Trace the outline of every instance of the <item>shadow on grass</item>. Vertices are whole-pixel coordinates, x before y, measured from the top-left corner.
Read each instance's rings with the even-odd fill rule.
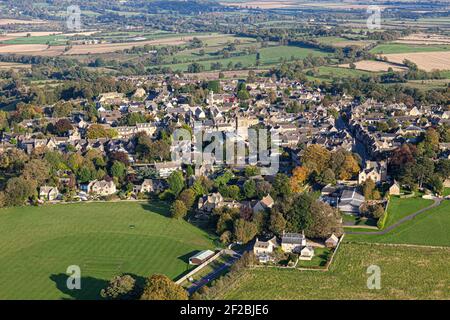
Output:
[[[165,217],[170,217],[170,210],[169,206],[165,203],[161,201],[150,200],[150,202],[141,205],[144,210],[149,211],[156,213]]]
[[[50,279],[55,282],[57,289],[61,291],[64,294],[70,296],[70,298],[61,298],[64,300],[104,300],[100,294],[101,290],[106,288],[110,281],[89,277],[81,277],[81,290],[71,290],[67,288],[67,280],[69,276],[66,274],[55,274],[50,276]],[[146,279],[145,277],[130,273],[124,273],[129,275],[136,280],[135,288],[131,294],[126,298],[122,297],[122,299],[138,299],[142,294],[144,286],[145,288]]]
[[[102,299],[100,295],[101,290],[107,287],[108,281],[91,277],[81,277],[81,289],[77,290],[77,289],[72,290],[67,287],[67,280],[69,276],[66,274],[62,273],[60,274],[54,274],[50,276],[50,280],[54,282],[58,290],[59,290],[64,294],[70,296],[70,298],[63,298],[63,300],[98,300]]]

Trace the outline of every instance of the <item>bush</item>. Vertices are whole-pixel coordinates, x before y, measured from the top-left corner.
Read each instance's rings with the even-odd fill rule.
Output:
[[[107,288],[101,290],[100,294],[103,298],[107,299],[116,300],[116,299],[125,300],[135,298],[136,292],[136,282],[134,278],[129,275],[123,275],[121,276],[117,276],[112,279],[109,283]]]
[[[187,213],[187,209],[185,205],[182,201],[178,200],[176,200],[172,206],[171,209],[171,214],[172,218],[178,219],[183,218],[185,217]]]

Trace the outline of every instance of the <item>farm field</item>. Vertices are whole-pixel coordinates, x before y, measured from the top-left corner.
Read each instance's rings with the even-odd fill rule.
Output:
[[[391,63],[380,61],[365,60],[361,61],[358,61],[354,63],[356,67],[356,69],[365,71],[378,72],[384,71],[388,71],[389,68],[391,68],[395,71],[403,71],[407,69],[406,67],[391,64]],[[339,67],[350,68],[349,64],[343,64]],[[404,61],[402,59],[400,63]]]
[[[0,70],[11,70],[30,69],[31,67],[31,65],[27,64],[16,63],[6,62],[0,62]]]
[[[69,51],[65,52],[65,41],[69,35],[60,34],[62,35],[52,35],[29,37],[23,37],[15,38],[5,37],[0,45],[0,54],[19,54],[24,53],[30,55],[48,56],[73,55],[99,54],[110,53],[127,49],[148,45],[158,46],[159,45],[182,45],[193,39],[194,35],[184,36],[165,35],[160,37],[156,37],[152,40],[122,42],[120,43],[108,43],[81,45],[74,45]],[[214,34],[202,34],[194,36],[205,41],[218,41],[223,38],[230,38],[226,35]]]
[[[331,36],[329,37],[320,37],[316,39],[319,43],[333,46],[334,47],[340,47],[353,46],[364,47],[374,42],[375,41],[361,40],[351,40],[341,37],[335,37]]]
[[[396,40],[397,43],[416,44],[432,45],[435,44],[450,44],[450,37],[449,37],[442,35],[419,33],[417,34],[413,34]]]
[[[425,80],[411,80],[407,82],[408,86],[413,88],[427,90],[439,89],[443,89],[447,87],[447,86],[450,81],[448,76],[444,74],[443,75],[446,79]]]
[[[297,4],[293,1],[244,1],[240,2],[234,1],[236,2],[221,2],[221,4],[229,6],[239,7],[250,8],[271,9],[275,9],[292,7],[296,5]]]
[[[449,230],[450,222],[450,200],[444,200],[441,205],[417,216],[412,220],[406,222],[384,235],[355,235],[349,234],[345,236],[345,241],[367,242],[378,243],[411,244],[419,245],[440,246],[450,246],[450,234]]]
[[[420,52],[410,53],[392,54],[388,54],[384,55],[388,60],[390,62],[397,63],[401,64],[406,58],[414,63],[421,69],[426,71],[439,70],[450,70],[450,51],[445,52],[439,51],[441,52]]]
[[[134,274],[140,278],[156,273],[163,273],[173,279],[179,276],[190,268],[186,260],[198,250],[214,249],[214,239],[203,231],[184,221],[178,221],[164,216],[168,211],[166,205],[130,202],[126,203],[96,203],[14,208],[0,210],[0,242],[4,245],[0,246],[0,284],[0,299],[99,299],[99,292],[113,276],[124,272]],[[71,291],[66,288],[66,268],[71,265],[77,265],[81,267],[82,290]]]
[[[25,54],[29,55],[48,56],[56,56],[61,55],[64,51],[65,46],[49,46],[45,44],[24,44],[6,45],[2,44],[4,45],[0,45],[0,54]]]
[[[46,23],[45,21],[41,20],[33,19],[35,20],[30,20],[12,19],[0,19],[0,26],[2,26],[14,24],[18,25],[35,24],[41,24]]]
[[[318,56],[325,56],[328,54],[322,51],[308,48],[304,48],[292,46],[276,46],[259,49],[260,55],[260,66],[264,68],[265,67],[272,66],[279,63],[279,61],[284,59],[289,61],[293,59],[301,59],[305,58],[309,55]],[[245,68],[256,66],[256,53],[254,54],[250,54],[227,58],[219,58],[209,59],[205,61],[195,61],[204,67],[206,71],[210,70],[211,63],[219,62],[225,66],[230,63],[236,64],[239,63]],[[180,63],[176,64],[168,64],[163,66],[172,68],[175,71],[187,71],[188,66],[192,63]]]
[[[310,71],[314,74],[307,77],[311,80],[322,81],[332,80],[333,78],[346,77],[359,77],[365,75],[372,75],[377,73],[367,71],[347,68],[328,66],[321,66]]]
[[[136,42],[114,43],[97,44],[87,45],[76,45],[64,54],[68,55],[91,54],[96,54],[112,52],[128,49],[135,47],[143,46],[148,45],[181,45],[186,43],[194,38],[193,36],[183,36],[179,37],[170,37],[154,40],[140,41]],[[200,35],[194,37],[196,37],[203,40],[214,38],[227,37],[225,35],[212,34],[214,35]]]
[[[249,270],[220,298],[249,300],[264,299],[366,299],[370,300],[381,299],[450,299],[450,272],[448,266],[450,262],[450,248],[432,248],[389,246],[370,244],[351,244],[345,243],[340,248],[328,272],[315,271],[283,270],[270,268]],[[371,265],[378,265],[381,269],[381,290],[368,290],[367,285],[367,268]]]
[[[378,54],[391,54],[404,53],[425,52],[449,51],[450,51],[450,45],[413,45],[394,43],[390,44],[381,44],[370,50],[371,53]]]

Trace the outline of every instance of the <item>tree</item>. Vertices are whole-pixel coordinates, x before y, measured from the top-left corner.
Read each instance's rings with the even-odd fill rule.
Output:
[[[435,154],[439,149],[439,145],[440,137],[438,132],[433,128],[428,128],[425,134],[424,139],[424,145],[425,151],[428,156],[434,156]]]
[[[60,119],[55,123],[54,130],[55,133],[60,136],[66,135],[70,130],[73,130],[73,126],[72,125],[68,119]]]
[[[126,168],[124,164],[122,162],[118,161],[114,161],[113,165],[111,167],[110,171],[112,176],[121,180],[125,177],[126,172]]]
[[[258,231],[258,229],[255,223],[241,219],[237,219],[234,224],[234,235],[236,240],[241,243],[245,244],[252,240],[256,235]]]
[[[320,238],[324,239],[329,237],[333,233],[337,236],[341,236],[343,233],[343,229],[341,221],[341,217],[338,210],[323,202],[319,201],[314,201],[311,205],[310,209],[311,215],[311,222],[309,226],[305,229],[305,234],[309,237],[316,238]]]
[[[196,198],[195,192],[193,189],[189,188],[190,189],[186,189],[181,192],[178,198],[178,200],[182,201],[188,210],[192,208],[195,202],[195,198]]]
[[[49,180],[50,174],[50,164],[44,159],[33,159],[24,165],[24,169],[22,173],[23,178],[30,181],[33,181],[39,186],[43,185],[48,178]]]
[[[385,212],[384,208],[380,205],[376,204],[378,205],[375,205],[371,211],[372,211],[372,215],[375,219],[379,219],[383,216]]]
[[[185,217],[187,213],[187,209],[185,205],[182,201],[178,200],[176,200],[173,204],[171,208],[171,214],[172,218],[179,219]]]
[[[439,159],[435,167],[435,172],[439,175],[440,175],[443,180],[450,178],[450,159]]]
[[[292,192],[290,184],[290,180],[288,176],[284,174],[280,173],[278,173],[275,177],[273,185],[273,189],[274,193],[278,196],[285,197],[290,196]]]
[[[184,178],[182,172],[179,170],[172,172],[170,176],[168,178],[169,189],[176,198],[184,188],[185,184]]]
[[[109,138],[114,138],[116,135],[117,137],[117,133],[118,132],[113,129],[106,129],[101,125],[97,124],[93,124],[88,128],[87,133],[87,138],[90,139]]]
[[[134,278],[129,275],[121,275],[115,277],[111,280],[106,288],[101,290],[100,294],[103,298],[113,300],[126,300],[134,298],[136,282]]]
[[[270,216],[270,220],[269,229],[270,231],[277,235],[281,235],[284,230],[285,230],[286,226],[286,221],[281,213],[277,211],[273,210],[272,211]]]
[[[444,190],[444,187],[443,182],[440,176],[436,174],[434,174],[428,179],[428,183],[432,191],[437,194],[442,194]]]
[[[417,182],[420,188],[421,188],[426,179],[430,174],[430,173],[434,172],[434,163],[431,159],[424,157],[418,159],[416,163],[411,167],[411,171],[414,178]]]
[[[312,203],[315,199],[313,195],[309,193],[304,193],[300,194],[295,194],[285,197],[281,201],[277,201],[271,212],[277,212],[281,214],[286,221],[286,230],[292,232],[300,232],[304,230],[311,224],[311,220],[310,207]]]
[[[220,238],[221,243],[226,244],[230,243],[232,238],[232,234],[230,230],[229,232],[228,230],[226,231],[221,234],[219,240]]]
[[[225,211],[221,213],[217,222],[216,229],[216,233],[218,234],[222,234],[226,231],[231,231],[233,228],[233,219],[230,213]]]
[[[79,171],[77,174],[77,178],[79,183],[85,183],[89,182],[94,179],[93,173],[90,168],[86,167],[88,166],[83,166]]]
[[[360,169],[359,165],[355,158],[351,154],[347,154],[341,167],[340,166],[339,175],[339,179],[344,180],[348,180],[352,178],[355,175],[359,173]]]
[[[396,179],[401,181],[404,174],[409,165],[413,165],[415,163],[415,159],[417,155],[417,150],[415,146],[408,144],[403,144],[402,146],[394,151],[390,159],[388,168],[392,176]]]
[[[248,178],[259,175],[260,173],[260,169],[258,167],[249,165],[245,169],[245,176]]]
[[[307,179],[309,174],[308,169],[302,166],[300,166],[293,169],[292,176],[290,179],[290,182],[291,190],[296,193],[298,193],[302,191],[305,183]]]
[[[319,182],[324,185],[332,184],[333,186],[336,182],[336,179],[334,171],[332,169],[328,168],[319,176]]]
[[[247,199],[251,199],[255,197],[256,193],[256,184],[254,180],[248,180],[244,183],[243,188],[244,194]]]
[[[122,163],[127,167],[130,165],[129,157],[127,153],[120,151],[114,151],[116,152],[112,152],[109,156],[109,160],[110,158],[111,162],[118,161]]]
[[[159,274],[154,274],[146,280],[146,283],[142,295],[140,299],[143,300],[188,300],[188,295],[186,291],[179,285],[175,283],[166,276]]]
[[[271,194],[273,191],[272,186],[269,182],[265,181],[257,181],[256,184],[256,195],[258,199],[261,199],[269,194]]]
[[[315,171],[319,175],[328,167],[330,162],[331,156],[330,152],[325,148],[319,145],[314,144],[307,147],[303,154],[301,159],[304,166],[311,171]]]
[[[367,199],[373,199],[373,194],[376,187],[375,182],[370,178],[363,183],[363,194],[366,200]]]
[[[227,170],[214,179],[214,183],[217,188],[218,188],[221,186],[227,185],[230,180],[234,177],[234,174],[229,170]]]
[[[240,190],[239,186],[235,185],[227,185],[219,187],[219,193],[224,197],[229,199],[238,200],[241,198]]]
[[[26,200],[35,195],[37,186],[35,181],[31,180],[28,180],[23,177],[15,177],[8,180],[5,191],[7,205],[14,206],[23,205]]]

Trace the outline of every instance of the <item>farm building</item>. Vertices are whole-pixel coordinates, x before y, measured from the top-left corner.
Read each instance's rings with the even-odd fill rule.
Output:
[[[205,250],[196,254],[190,258],[189,259],[189,264],[194,265],[198,265],[202,264],[208,260],[215,254],[213,251],[209,250]]]

